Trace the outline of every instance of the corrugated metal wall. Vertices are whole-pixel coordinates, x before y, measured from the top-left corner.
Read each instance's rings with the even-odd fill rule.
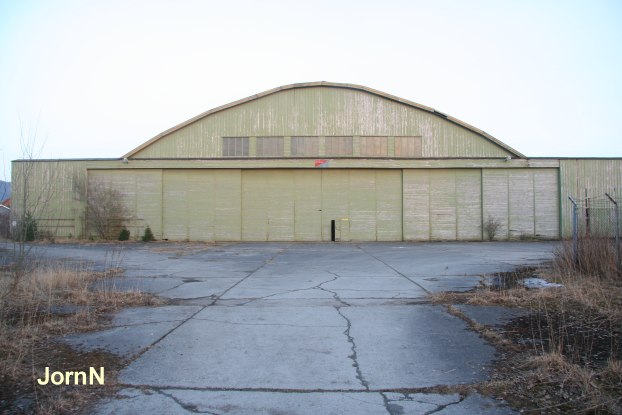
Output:
[[[24,161],[12,163],[12,210],[11,215],[14,220],[20,217],[25,210],[30,211],[38,221],[39,230],[53,235],[79,237],[83,235],[84,227],[84,213],[86,205],[86,161]]]
[[[590,198],[602,198],[606,192],[619,201],[622,197],[622,159],[561,159],[559,168],[561,186],[560,191],[562,219],[563,226],[562,233],[562,237],[571,237],[572,228],[571,215],[571,204],[567,196],[579,199]]]
[[[88,198],[98,197],[92,193],[97,191],[98,184],[118,190],[125,206],[130,216],[125,223],[133,239],[137,238],[144,233],[144,229],[149,226],[152,230],[156,238],[162,238],[162,169],[142,169],[140,170],[88,170]],[[88,229],[87,234],[93,231]]]
[[[162,208],[163,214],[163,238],[174,240],[188,240],[231,241],[240,240],[241,234],[240,222],[241,212],[241,172],[238,168],[229,170],[163,170]]]
[[[140,151],[133,157],[138,158],[205,158],[222,156],[222,137],[309,136],[319,137],[332,136],[355,136],[355,143],[362,136],[421,136],[421,157],[503,157],[509,154],[506,150],[473,132],[433,114],[364,91],[329,87],[313,87],[285,90],[212,114],[166,136]]]
[[[244,170],[242,174],[242,240],[257,241],[331,241],[331,221],[336,220],[337,232],[336,238],[343,241],[401,240],[401,171],[397,170]]]
[[[37,214],[43,228],[59,236],[89,236],[84,226],[87,184],[102,182],[118,189],[131,215],[128,225],[134,237],[140,236],[148,224],[158,238],[177,240],[273,240],[328,241],[331,237],[331,220],[336,220],[337,240],[479,240],[486,236],[481,224],[490,216],[501,223],[498,239],[510,239],[535,237],[558,238],[560,230],[559,170],[555,168],[365,169],[167,169],[98,168],[86,171],[87,162],[33,162],[31,174],[37,184],[28,191],[30,197],[38,197],[42,202]],[[562,161],[562,180],[573,185],[561,183],[562,195],[588,187],[593,195],[616,192],[616,180],[622,180],[615,172],[622,170],[622,162],[606,161],[583,163],[576,160]],[[21,210],[20,186],[16,184],[13,201],[15,215]],[[14,163],[14,178],[18,179],[25,163]],[[120,162],[96,162],[102,166],[121,166]],[[563,216],[564,232],[569,230],[569,216]],[[47,194],[43,187],[55,189]]]
[[[480,240],[482,236],[481,229],[481,169],[442,169],[436,170],[410,169],[404,171],[404,240]]]
[[[482,174],[483,218],[484,223],[490,218],[501,225],[497,235],[499,239],[508,239],[539,237],[546,238],[559,238],[559,189],[557,169],[483,169]]]

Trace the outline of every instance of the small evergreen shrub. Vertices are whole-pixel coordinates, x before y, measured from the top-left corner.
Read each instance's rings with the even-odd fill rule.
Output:
[[[147,242],[154,241],[155,239],[152,231],[148,225],[145,229],[142,239],[143,242]]]
[[[18,241],[27,242],[33,241],[38,239],[39,234],[37,221],[34,217],[31,212],[27,211],[24,216],[20,222],[17,228],[17,233],[15,237]]]
[[[125,241],[129,240],[130,236],[130,232],[128,229],[124,228],[120,231],[120,233],[118,239],[120,241]]]

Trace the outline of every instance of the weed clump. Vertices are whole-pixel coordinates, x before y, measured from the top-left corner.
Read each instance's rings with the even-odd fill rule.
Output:
[[[489,215],[485,222],[484,223],[484,230],[489,241],[490,241],[494,240],[498,233],[501,227],[501,222],[497,219]]]

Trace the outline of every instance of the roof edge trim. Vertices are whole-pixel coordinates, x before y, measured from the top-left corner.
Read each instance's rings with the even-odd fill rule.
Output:
[[[526,156],[504,143],[485,132],[465,122],[429,107],[374,89],[360,85],[343,83],[336,83],[324,81],[317,82],[297,83],[278,87],[211,109],[189,119],[171,128],[164,131],[125,154],[121,158],[129,158],[164,137],[193,123],[209,115],[255,100],[283,91],[293,89],[317,87],[328,87],[357,90],[365,92],[418,109],[422,110],[461,126],[485,138],[518,158],[527,158]]]

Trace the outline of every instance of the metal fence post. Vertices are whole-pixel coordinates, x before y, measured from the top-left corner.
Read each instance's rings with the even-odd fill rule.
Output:
[[[567,196],[571,202],[573,206],[572,220],[573,254],[573,263],[578,266],[578,207],[576,202],[571,196]]]
[[[620,258],[620,253],[619,220],[619,207],[617,202],[607,193],[605,193],[608,199],[614,204],[615,224],[615,239],[616,261],[617,271],[619,275],[622,268],[622,264]]]

